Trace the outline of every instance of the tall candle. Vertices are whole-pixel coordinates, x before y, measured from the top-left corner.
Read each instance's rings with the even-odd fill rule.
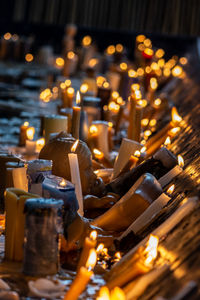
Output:
[[[183,159],[181,155],[178,155],[178,162],[179,164],[177,165],[164,175],[159,179],[159,183],[160,183],[162,187],[166,186],[171,180],[177,176],[183,171],[182,166],[183,168],[184,163]]]
[[[80,120],[80,118],[81,108],[78,106],[73,106],[72,123],[72,135],[74,138],[79,139]],[[77,105],[80,104],[80,92],[78,91],[76,95],[76,103]]]
[[[24,167],[20,167],[22,168],[13,168],[12,173],[14,188],[20,189],[25,191],[28,192],[28,184],[27,173],[27,169]]]
[[[85,266],[91,249],[94,249],[96,246],[97,242],[96,237],[97,239],[97,233],[96,231],[92,231],[90,234],[90,236],[85,238],[84,244],[83,247],[77,268],[77,272],[82,266]]]
[[[36,151],[36,141],[26,140],[26,154],[29,155],[34,155]]]
[[[58,133],[62,131],[67,131],[68,121],[67,117],[66,116],[56,115],[51,115],[49,116],[45,116],[44,121],[45,140],[46,144],[49,140],[51,132],[52,133]]]
[[[134,137],[134,130],[135,122],[136,106],[136,102],[134,97],[132,95],[130,98],[130,103],[129,120],[128,133],[127,135],[128,139],[132,139],[133,141]]]
[[[20,146],[25,146],[25,142],[27,138],[26,133],[27,130],[29,125],[29,122],[25,122],[23,123],[25,124],[21,125],[20,130],[19,145]]]
[[[94,121],[92,124],[96,126],[97,132],[94,134],[97,136],[97,140],[98,146],[97,145],[98,150],[102,151],[103,153],[106,158],[109,158],[109,150],[108,137],[109,127],[109,123],[104,121]]]
[[[77,199],[79,204],[79,208],[78,212],[82,215],[84,214],[83,209],[83,201],[82,188],[81,184],[79,168],[78,157],[76,153],[73,152],[75,152],[78,144],[78,139],[73,145],[71,149],[71,150],[73,153],[68,153],[68,157],[70,166],[71,177],[71,181],[75,186],[75,191]]]
[[[135,110],[135,125],[133,129],[133,140],[138,141],[136,142],[140,142],[141,126],[141,122],[143,111],[143,107],[138,105],[136,105]]]

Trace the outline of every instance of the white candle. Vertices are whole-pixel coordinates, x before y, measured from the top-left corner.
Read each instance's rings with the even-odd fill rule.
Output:
[[[108,139],[108,135],[109,127],[108,122],[104,121],[94,121],[92,124],[96,126],[97,130],[98,149],[103,152],[103,153],[106,158],[109,158],[109,150]]]
[[[81,184],[79,168],[78,157],[76,153],[68,153],[68,157],[70,166],[71,177],[71,181],[75,186],[75,191],[77,199],[79,204],[79,208],[78,212],[83,216],[83,201],[82,188]],[[74,146],[76,142],[77,143],[78,139],[74,144]],[[75,147],[75,149],[74,152],[76,149]],[[73,146],[71,147],[73,148]],[[73,151],[73,149],[71,150]],[[77,144],[76,145],[77,147]]]
[[[170,217],[157,228],[150,234],[156,235],[160,240],[163,236],[166,236],[176,225],[182,221],[182,219],[194,210],[198,203],[199,199],[198,197],[191,197],[193,198],[188,198],[185,203],[180,206]],[[149,237],[148,236],[145,238],[125,255],[123,257],[120,261],[115,264],[111,270],[113,272],[115,268],[119,268],[120,266],[121,265],[132,257],[136,251],[140,246],[145,245]]]
[[[136,234],[147,224],[151,221],[151,219],[159,213],[164,206],[168,203],[171,198],[164,193],[163,193],[144,211],[129,227],[119,238],[119,240],[128,235],[128,233],[132,231]]]
[[[170,181],[171,183],[171,180],[180,174],[183,170],[179,165],[177,165],[173,168],[167,173],[158,180],[162,187],[166,186]]]
[[[28,170],[24,167],[20,168],[14,168],[12,169],[12,173],[14,188],[20,189],[25,191],[28,192],[28,181],[26,171]]]
[[[139,296],[141,296],[148,286],[152,283],[165,272],[169,269],[169,266],[166,264],[162,265],[164,266],[160,266],[151,271],[139,278],[136,282],[132,283],[131,283],[124,289],[126,296],[126,300],[131,300],[138,299]],[[128,290],[128,292],[125,291]]]
[[[135,155],[134,154],[137,149],[139,151],[143,146],[137,142],[126,138],[125,137],[122,141],[119,151],[118,157],[116,160],[114,165],[113,178],[116,178],[121,171],[127,163],[131,155]]]
[[[29,155],[34,155],[36,151],[36,141],[26,140],[26,154]]]

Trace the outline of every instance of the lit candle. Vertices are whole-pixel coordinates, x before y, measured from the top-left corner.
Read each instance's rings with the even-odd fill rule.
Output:
[[[82,188],[81,184],[79,168],[78,157],[76,153],[73,152],[75,152],[78,144],[78,140],[76,140],[71,149],[71,150],[73,153],[68,153],[68,157],[70,166],[71,177],[71,181],[75,186],[75,191],[77,199],[79,204],[79,208],[78,212],[82,215],[84,214],[83,207],[83,201]]]
[[[77,268],[77,271],[80,270],[81,267],[86,265],[87,260],[90,252],[90,250],[95,248],[97,243],[97,233],[95,230],[91,232],[89,237],[86,237],[84,242],[83,249],[81,253],[81,254]]]
[[[68,291],[67,292],[64,297],[64,300],[74,300],[78,299],[79,295],[84,291],[90,279],[93,275],[93,272],[90,270],[95,267],[96,261],[96,251],[93,249],[91,249],[90,252],[89,257],[86,263],[86,267],[81,267],[76,276]]]
[[[93,152],[95,159],[97,159],[99,163],[103,164],[106,168],[111,168],[112,166],[112,164],[107,160],[109,159],[106,159],[103,153],[104,152],[102,152],[99,150],[95,148],[94,147]]]
[[[72,136],[77,139],[79,139],[80,120],[80,118],[81,108],[78,106],[73,106],[72,123]],[[78,91],[76,95],[76,104],[79,105],[80,103],[80,92]]]
[[[27,138],[26,132],[28,128],[29,124],[30,123],[26,121],[22,126],[21,124],[20,130],[19,145],[20,146],[25,146],[25,142]]]
[[[155,94],[156,88],[157,90],[158,84],[157,79],[154,77],[153,76],[150,80],[149,93],[149,100],[152,105],[154,102]]]
[[[43,138],[41,138],[37,140],[36,143],[36,152],[39,153],[44,146],[45,144],[45,139]]]
[[[140,142],[141,126],[141,122],[143,111],[143,107],[139,105],[136,105],[135,110],[135,122],[134,122],[135,124],[133,130],[133,140],[138,141],[136,142]]]
[[[178,165],[177,165],[173,168],[167,173],[164,175],[158,180],[162,187],[166,186],[171,180],[177,176],[183,171],[184,161],[181,155],[178,155]]]
[[[134,128],[135,124],[134,125],[135,120],[136,108],[136,101],[133,95],[131,95],[131,97],[129,99],[130,103],[129,118],[129,122],[128,131],[127,135],[128,139],[132,139],[133,141],[134,137],[133,132],[134,132]]]
[[[98,147],[97,145],[98,150],[102,151],[105,157],[109,159],[110,154],[109,153],[108,135],[109,129],[109,123],[104,121],[95,121],[91,124],[94,125],[95,125],[97,129],[97,132],[96,132]]]
[[[167,195],[172,193],[174,188],[174,185],[168,189],[166,194],[164,193],[161,194],[145,211],[134,221],[124,233],[120,236],[119,240],[120,240],[129,234],[131,231],[135,233],[136,234],[146,225],[150,222],[151,222],[152,218],[156,216],[162,209],[163,207],[167,205],[171,198]]]
[[[124,103],[120,105],[120,108],[117,115],[115,127],[115,133],[116,135],[119,130],[121,122],[123,118],[124,108],[125,110],[125,105]]]
[[[128,161],[119,174],[118,177],[125,173],[129,171],[136,166],[139,160],[140,156],[140,151],[138,150],[136,150],[134,154],[135,155],[131,155]]]
[[[36,151],[36,141],[28,140],[26,140],[26,154],[29,155],[34,155]]]

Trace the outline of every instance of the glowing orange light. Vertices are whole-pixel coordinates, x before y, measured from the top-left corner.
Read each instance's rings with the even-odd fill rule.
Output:
[[[175,187],[174,183],[173,185],[170,186],[167,190],[167,194],[171,195],[174,191]]]
[[[157,79],[153,77],[150,79],[150,85],[151,89],[156,90],[158,86]]]
[[[150,119],[149,125],[152,127],[156,125],[157,121],[156,119],[152,119],[151,121]]]
[[[90,239],[94,240],[93,241],[97,239],[97,232],[98,231],[94,230],[90,233]]]
[[[181,167],[185,166],[184,165],[184,160],[182,156],[180,155],[178,155],[178,165]]]
[[[138,46],[138,50],[142,52],[145,50],[145,47],[143,43],[140,43]]]
[[[60,88],[64,90],[66,88],[66,84],[63,82],[61,83],[60,84]]]
[[[120,107],[120,106],[113,101],[111,101],[108,106],[108,109],[113,112],[116,113],[119,111]]]
[[[135,98],[136,100],[140,100],[142,97],[141,91],[139,90],[135,90]]]
[[[43,138],[41,138],[37,140],[36,143],[36,151],[40,152],[43,147],[44,147],[45,143],[45,139]]]
[[[151,69],[155,71],[155,70],[159,70],[159,66],[156,62],[152,62],[151,67]]]
[[[118,287],[114,287],[113,291],[112,289],[110,295],[110,300],[125,300],[126,298],[124,291],[120,288]]]
[[[71,84],[71,80],[70,79],[66,79],[65,82],[66,87],[69,87]]]
[[[31,127],[26,130],[26,135],[28,139],[29,140],[33,140],[35,132],[35,128],[33,127]]]
[[[75,152],[77,148],[79,141],[80,140],[76,140],[72,146],[71,148],[71,152]]]
[[[185,57],[181,57],[179,60],[179,62],[183,65],[187,64],[188,63],[188,59]]]
[[[123,51],[123,45],[121,44],[117,44],[116,47],[116,51],[120,53]]]
[[[124,102],[122,97],[118,97],[117,100],[117,104],[122,105],[126,103]]]
[[[147,139],[152,133],[151,130],[148,130],[144,131],[144,135]]]
[[[165,77],[169,77],[171,75],[171,71],[170,68],[166,67],[165,67],[163,71],[163,73]]]
[[[146,118],[141,120],[141,125],[143,126],[147,126],[149,122],[149,119]]]
[[[111,46],[108,46],[106,51],[108,55],[113,55],[115,52],[115,46],[113,45],[109,45]]]
[[[91,44],[92,40],[92,38],[88,35],[86,36],[82,39],[82,45],[86,47],[87,47]]]
[[[67,183],[65,179],[62,179],[60,183],[58,184],[62,187],[66,187],[67,185]]]
[[[75,57],[75,53],[73,51],[69,51],[67,54],[67,58],[69,59],[73,59]]]
[[[67,89],[67,94],[70,96],[74,96],[74,88],[70,87],[68,88]]]
[[[145,71],[147,74],[151,72],[152,70],[150,66],[147,66],[145,69]]]
[[[56,65],[59,67],[63,67],[64,65],[64,59],[60,57],[56,58]]]
[[[113,99],[117,99],[119,97],[119,93],[117,91],[113,91],[112,93],[112,97]]]
[[[98,76],[96,79],[97,86],[99,87],[103,86],[103,84],[106,80],[106,78],[102,76]]]
[[[80,86],[80,92],[83,94],[87,92],[89,87],[88,88],[88,84],[84,83]]]
[[[56,86],[52,88],[53,93],[57,93],[58,91],[58,86],[57,88]]]
[[[132,84],[131,86],[131,90],[134,91],[141,89],[140,88],[140,84]]]
[[[165,52],[163,49],[159,49],[155,52],[155,56],[158,58],[162,58],[164,56]]]
[[[128,72],[128,76],[131,78],[136,78],[137,76],[137,72],[132,69],[131,68]]]
[[[152,49],[148,48],[147,47],[144,51],[144,55],[145,54],[149,56],[153,56],[154,52]]]
[[[89,129],[89,131],[92,135],[93,134],[98,132],[98,129],[95,125],[91,125]]]
[[[112,122],[108,122],[108,125],[111,129],[113,127],[113,123]]]
[[[139,43],[143,43],[146,38],[145,35],[139,35],[136,37],[136,41]]]
[[[95,148],[94,147],[93,152],[94,154],[97,159],[102,159],[104,156],[103,152],[102,152],[99,150]]]
[[[174,124],[180,123],[182,120],[182,119],[179,115],[177,111],[176,107],[172,107],[171,115],[172,121]]]
[[[145,39],[143,42],[145,46],[146,47],[150,47],[151,49],[152,45],[151,40],[149,39]]]
[[[105,81],[103,84],[104,89],[105,88],[109,88],[109,86],[110,86],[108,82]]]
[[[172,70],[172,74],[174,77],[178,77],[182,74],[183,70],[181,66],[175,66]]]
[[[95,264],[96,266],[97,255],[95,250],[93,249],[91,249],[89,253],[89,255],[88,259],[86,263],[86,268],[94,268]]]
[[[123,62],[120,64],[121,71],[122,69],[123,71],[127,70],[127,66],[128,68],[127,63]]]
[[[102,243],[100,243],[97,248],[96,251],[99,255],[100,254],[104,248],[104,244]]]
[[[28,63],[29,62],[33,61],[34,58],[32,54],[30,53],[29,53],[25,55],[25,59]]]
[[[156,106],[160,106],[161,102],[162,102],[160,98],[158,98],[154,100],[154,105]]]
[[[89,63],[88,63],[91,68],[94,68],[98,63],[99,62],[98,59],[94,58],[93,58],[89,60]]]
[[[162,68],[163,68],[165,64],[165,60],[163,59],[159,59],[158,62],[159,67]]]
[[[138,68],[137,71],[137,75],[139,76],[143,76],[144,74],[144,70],[142,68]]]
[[[105,286],[101,287],[101,288],[99,292],[99,297],[97,297],[97,300],[110,300],[110,294],[109,289]]]
[[[4,34],[4,39],[7,40],[11,39],[12,36],[11,33],[8,32]]]
[[[147,247],[145,249],[144,253],[147,253],[147,257],[145,261],[145,265],[149,265],[150,264],[154,261],[157,256],[157,251],[159,240],[160,239],[156,236],[152,235],[151,234],[147,243]]]
[[[176,128],[171,128],[173,129],[169,130],[169,132],[168,132],[170,136],[174,136],[179,132],[181,128],[179,127],[174,127]]]
[[[164,144],[166,146],[170,145],[171,143],[170,137],[168,136],[165,141]]]
[[[27,121],[25,121],[23,125],[27,127],[29,126],[29,122]]]
[[[145,153],[147,149],[145,146],[140,149],[140,153]]]
[[[134,152],[134,156],[138,158],[139,158],[141,154],[139,150],[137,150]]]
[[[118,252],[116,252],[114,256],[115,256],[116,259],[120,260],[121,258],[121,254],[118,250]]]
[[[140,99],[142,100],[138,100],[137,103],[139,105],[143,107],[146,107],[147,105],[147,100],[145,99]]]

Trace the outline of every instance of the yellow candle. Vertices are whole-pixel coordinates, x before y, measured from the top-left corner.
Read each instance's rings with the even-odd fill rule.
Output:
[[[85,266],[91,249],[95,248],[96,246],[97,241],[96,240],[97,236],[97,232],[96,231],[92,231],[90,235],[90,237],[86,237],[84,242],[83,249],[81,253],[80,259],[77,267],[77,271],[83,266]]]
[[[22,126],[21,124],[20,131],[19,146],[25,146],[25,142],[27,138],[26,132],[28,128],[29,124],[29,122],[24,122],[24,123]]]
[[[72,136],[77,139],[79,139],[80,120],[80,118],[81,108],[77,106],[75,106],[73,107],[72,122]],[[76,104],[80,104],[80,95],[79,90],[76,95]]]
[[[133,131],[133,140],[136,140],[134,141],[140,142],[141,126],[141,122],[143,110],[142,106],[136,105],[135,110],[135,119]]]
[[[135,113],[136,107],[135,109],[136,105],[136,102],[134,97],[132,95],[130,98],[130,104],[129,119],[128,133],[127,135],[128,139],[132,139],[133,141],[134,137],[134,132],[133,134],[134,128],[135,115],[136,111]]]

